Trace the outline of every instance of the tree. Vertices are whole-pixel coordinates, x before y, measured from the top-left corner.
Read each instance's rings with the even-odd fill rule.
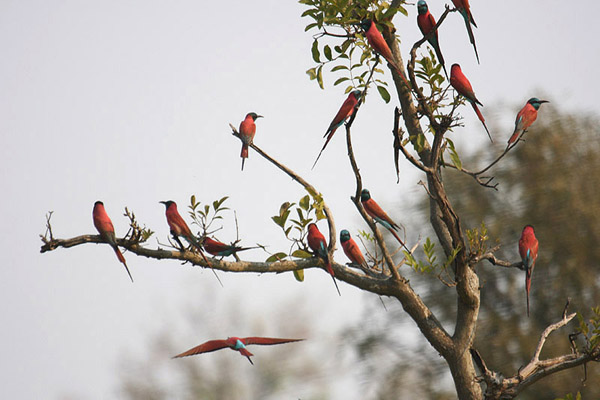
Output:
[[[432,52],[418,58],[417,51],[427,38],[420,39],[412,48],[406,70],[398,44],[392,19],[398,12],[406,14],[402,1],[320,1],[304,0],[307,9],[303,16],[313,19],[306,29],[318,30],[312,48],[312,56],[317,65],[307,72],[323,88],[323,66],[332,65],[332,72],[343,75],[333,84],[350,83],[348,90],[362,90],[362,99],[368,98],[366,91],[374,85],[385,102],[391,99],[385,82],[377,77],[383,71],[378,67],[382,61],[373,51],[359,24],[366,19],[374,20],[391,48],[392,58],[386,60],[394,81],[393,85],[400,106],[393,117],[394,154],[397,159],[401,153],[426,178],[425,189],[429,196],[429,220],[437,240],[425,240],[423,259],[414,255],[418,242],[401,252],[390,250],[393,242],[388,243],[360,200],[363,185],[360,169],[353,155],[351,130],[354,119],[360,116],[360,102],[346,124],[346,137],[349,157],[356,180],[352,198],[355,207],[370,228],[365,238],[373,238],[377,250],[368,268],[333,263],[335,278],[366,291],[396,299],[416,324],[427,341],[445,359],[460,399],[511,398],[536,381],[561,369],[570,368],[598,360],[597,316],[588,324],[580,324],[580,331],[589,339],[585,346],[574,353],[541,362],[536,357],[521,370],[512,370],[505,379],[495,372],[473,345],[481,306],[479,262],[488,261],[497,266],[523,268],[521,263],[502,260],[496,254],[497,248],[488,248],[488,233],[478,225],[466,226],[448,194],[448,185],[442,178],[450,168],[475,178],[471,185],[479,185],[491,190],[498,185],[491,179],[482,177],[492,166],[498,163],[522,141],[508,147],[489,166],[476,173],[465,169],[453,144],[446,134],[460,123],[457,112],[462,103],[461,98],[451,98]],[[306,226],[315,220],[326,219],[329,229],[328,253],[331,258],[336,247],[337,232],[333,215],[319,191],[307,181],[253,144],[253,149],[305,188],[309,197],[304,197],[297,203],[284,203],[274,221],[280,226],[291,243],[289,251],[272,254],[265,262],[225,261],[212,258],[208,261],[192,249],[152,249],[144,245],[153,232],[139,224],[133,213],[126,211],[131,223],[131,230],[126,237],[117,240],[117,244],[135,254],[158,259],[175,259],[206,267],[235,272],[276,273],[294,271],[300,280],[304,268],[325,268],[325,262],[309,255],[305,242]],[[455,331],[451,334],[434,311],[423,301],[400,267],[405,264],[418,271],[432,273],[450,287],[457,302],[453,320]],[[200,206],[193,198],[190,210],[202,229],[201,238],[213,234],[209,229],[211,221],[221,217],[223,199],[213,202],[212,207]],[[98,235],[84,235],[69,239],[54,239],[48,218],[48,229],[41,251],[103,241]],[[554,309],[557,323],[548,326],[554,330],[565,325],[574,318],[566,309]],[[435,26],[440,26],[452,10],[448,7]],[[287,220],[294,210],[299,218]],[[436,253],[435,241],[444,253]],[[541,337],[540,350],[547,337]],[[240,135],[233,126],[234,135]]]

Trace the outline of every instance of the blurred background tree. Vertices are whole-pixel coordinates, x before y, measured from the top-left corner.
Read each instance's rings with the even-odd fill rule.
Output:
[[[480,228],[483,222],[487,228],[492,247],[496,242],[504,244],[497,253],[498,257],[515,262],[519,261],[518,242],[523,225],[533,224],[541,246],[532,281],[530,318],[526,317],[525,275],[523,271],[492,266],[486,261],[479,264],[478,269],[482,285],[481,308],[475,345],[490,368],[508,375],[528,362],[543,330],[559,318],[567,299],[571,299],[570,310],[576,310],[589,318],[590,308],[600,303],[600,249],[597,244],[600,239],[600,128],[597,116],[560,113],[556,108],[549,106],[544,110],[544,118],[537,122],[525,136],[525,140],[490,172],[499,184],[497,192],[474,184],[471,177],[449,171],[445,175],[445,184],[465,229]],[[352,330],[352,340],[358,340],[357,353],[369,364],[362,369],[373,378],[372,385],[380,388],[377,399],[398,398],[393,394],[415,384],[411,377],[418,370],[421,398],[436,399],[450,399],[455,397],[444,360],[436,354],[427,343],[420,341],[416,348],[403,352],[412,356],[400,360],[388,351],[390,341],[397,342],[402,333],[414,328],[400,307],[391,303],[387,314],[365,312],[365,318],[372,320],[362,325],[371,329]],[[583,367],[563,371],[524,391],[519,397],[523,399],[552,399],[580,391],[584,399],[600,399],[600,368],[591,363],[585,372]],[[425,288],[425,300],[447,325],[454,320],[456,309],[452,297],[453,289],[442,285],[432,275],[412,274],[411,280],[417,288]],[[564,330],[574,330],[571,324],[558,333],[550,337],[541,357],[550,357],[568,353],[571,349]],[[462,159],[465,166],[485,165],[493,155],[502,151],[504,143],[496,141],[494,153],[485,147]],[[422,225],[410,227],[425,237],[433,234]],[[425,198],[421,207],[423,215],[428,215],[428,204]],[[375,363],[367,361],[373,354],[377,355]]]

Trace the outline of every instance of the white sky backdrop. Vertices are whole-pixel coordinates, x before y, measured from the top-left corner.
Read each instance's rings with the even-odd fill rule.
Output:
[[[168,232],[161,200],[177,200],[183,215],[192,193],[203,203],[230,194],[229,206],[237,210],[243,244],[274,243],[273,251],[285,247],[271,218],[284,200],[294,201],[304,194],[299,186],[251,151],[244,173],[240,173],[240,142],[230,135],[229,122],[236,124],[251,110],[266,116],[257,122],[256,144],[301,174],[322,191],[335,216],[338,229],[365,229],[349,200],[354,188],[342,133],[337,133],[314,170],[309,170],[322,144],[322,135],[344,98],[343,87],[330,87],[335,78],[325,73],[326,91],[321,91],[304,73],[313,64],[310,56],[311,34],[303,32],[308,19],[299,19],[304,7],[293,1],[164,2],[160,1],[5,1],[0,2],[0,131],[4,139],[0,151],[0,173],[3,190],[0,283],[0,395],[4,398],[59,398],[66,395],[89,399],[114,398],[119,352],[140,352],[148,335],[164,327],[169,318],[187,315],[180,307],[185,302],[213,307],[222,300],[235,298],[249,310],[267,319],[283,298],[297,298],[323,315],[314,331],[328,341],[331,329],[360,316],[359,292],[341,283],[342,298],[338,297],[329,277],[321,271],[309,270],[304,284],[296,283],[290,274],[268,276],[221,274],[225,287],[212,290],[209,299],[200,290],[217,283],[211,272],[171,262],[157,262],[125,254],[136,283],[132,285],[108,246],[85,245],[40,255],[38,235],[44,232],[44,214],[53,209],[54,236],[63,238],[94,232],[91,216],[93,202],[102,199],[120,237],[128,227],[122,211],[126,205],[165,242]],[[515,1],[472,1],[472,11],[480,28],[475,30],[481,65],[477,65],[461,17],[450,15],[439,36],[446,63],[459,62],[473,85],[495,139],[503,143],[510,134],[516,111],[532,96],[550,99],[556,108],[597,113],[600,4],[591,0],[569,4],[555,0]],[[401,184],[395,185],[390,134],[394,103],[386,105],[373,92],[353,125],[355,147],[366,187],[400,222],[417,218],[403,214],[403,206],[422,193],[415,184],[421,177],[406,172],[411,166],[403,161]],[[463,149],[467,141],[485,144],[486,136],[469,106],[464,108],[467,127],[451,135]],[[405,52],[420,36],[415,19],[416,9],[409,6],[409,19],[398,15],[395,20]],[[232,241],[236,232],[231,218],[219,238]],[[207,338],[188,336],[181,338],[182,350]],[[429,1],[430,9],[437,18],[443,10],[443,1]],[[232,326],[223,326],[222,335],[247,335]],[[261,261],[266,257],[257,250],[247,256]],[[332,396],[346,398],[342,387]],[[340,249],[336,260],[346,260]]]

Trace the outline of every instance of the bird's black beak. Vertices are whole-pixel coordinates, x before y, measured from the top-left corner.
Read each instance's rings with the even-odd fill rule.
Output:
[[[539,103],[549,103],[549,101],[543,100],[539,100]]]
[[[257,115],[256,118],[256,119],[261,118],[265,118],[261,115]]]

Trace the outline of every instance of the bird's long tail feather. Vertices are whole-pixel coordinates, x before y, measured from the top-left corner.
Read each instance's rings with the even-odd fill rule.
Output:
[[[243,171],[244,167],[245,159],[248,158],[248,145],[244,143],[242,146],[240,157],[242,158],[241,170]]]
[[[320,157],[323,152],[331,139],[332,138],[334,133],[335,133],[335,130],[332,130],[327,137],[327,138],[315,161],[311,169],[315,169],[314,168]]]
[[[245,348],[240,348],[239,351],[242,355],[246,357],[253,366],[253,362],[250,357],[254,355],[253,354]]]
[[[479,119],[482,123],[487,133],[489,138],[490,138],[491,142],[493,142],[493,140],[489,131],[485,123],[485,120],[483,116],[475,102],[471,102],[472,105]]]
[[[478,64],[480,64],[478,53],[476,45],[474,36],[471,25],[469,21],[469,20],[468,16],[465,20],[466,25],[470,41],[473,46],[476,56]],[[473,24],[476,28],[476,26],[473,20]]]
[[[123,255],[117,246],[115,245],[113,248],[116,254],[118,259],[124,266],[130,278],[131,282],[133,282],[133,279],[131,274],[126,263],[126,261]]]

